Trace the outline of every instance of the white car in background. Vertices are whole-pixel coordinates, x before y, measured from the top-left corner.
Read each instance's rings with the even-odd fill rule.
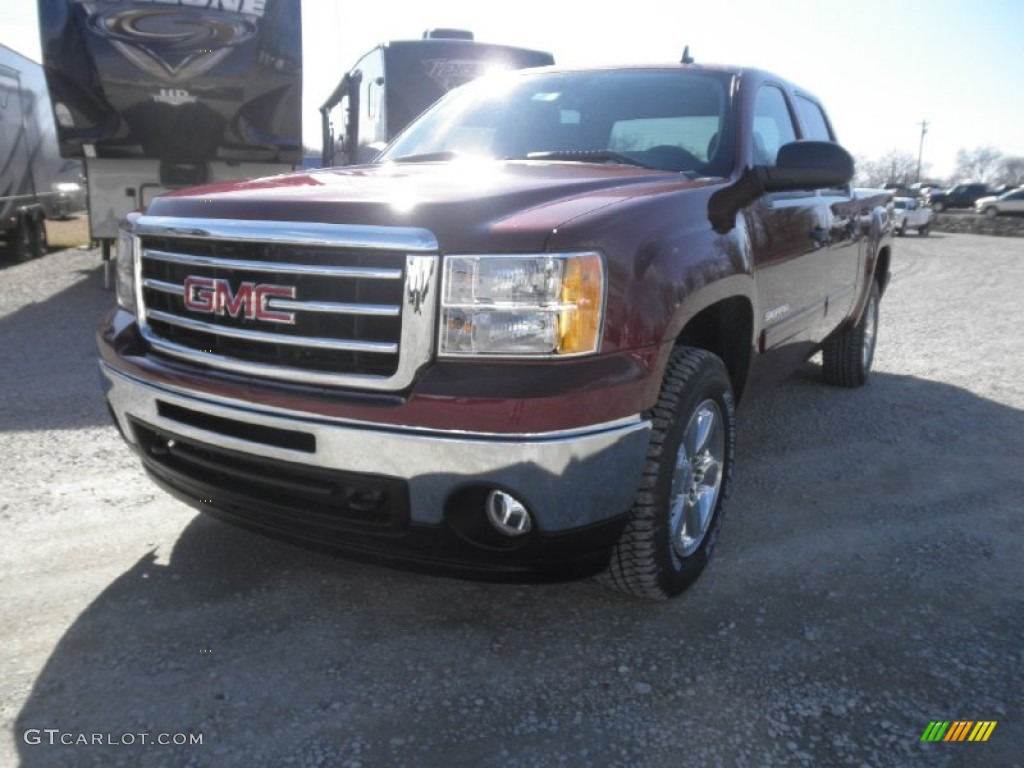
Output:
[[[916,229],[920,235],[927,235],[930,228],[932,211],[918,199],[910,197],[894,197],[892,214],[893,218],[893,230],[903,237],[909,229]]]
[[[1024,214],[1024,186],[1004,193],[998,196],[983,197],[976,202],[975,207],[976,212],[982,214],[991,219],[1001,214]]]

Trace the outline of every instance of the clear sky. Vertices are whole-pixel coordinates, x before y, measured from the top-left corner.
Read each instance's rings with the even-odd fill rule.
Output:
[[[951,174],[957,149],[991,145],[1007,154],[1024,156],[1024,58],[1019,51],[1024,34],[1024,0],[674,0],[636,0],[603,4],[546,0],[514,0],[506,4],[476,0],[387,0],[376,2],[337,0],[302,0],[304,61],[304,132],[307,144],[319,145],[319,106],[358,56],[384,40],[416,38],[428,27],[458,27],[473,30],[477,39],[552,51],[557,63],[571,65],[677,61],[687,43],[697,61],[757,66],[791,79],[822,98],[842,142],[854,154],[874,158],[894,149],[917,156],[921,119],[930,123],[924,146],[924,161],[934,177]],[[38,60],[40,56],[35,5],[31,0],[0,0],[0,42]]]

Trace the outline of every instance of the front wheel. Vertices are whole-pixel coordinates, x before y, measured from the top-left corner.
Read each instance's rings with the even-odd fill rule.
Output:
[[[947,207],[944,203],[940,201],[932,203],[933,210],[937,213],[941,212]]]
[[[880,294],[877,282],[872,281],[867,303],[858,323],[839,332],[827,339],[822,349],[824,378],[827,383],[850,388],[859,387],[866,383],[870,373],[876,344],[879,313]]]
[[[991,219],[995,219],[998,215],[998,209],[992,206],[990,206],[985,208],[983,212],[986,218]]]
[[[704,350],[681,346],[672,353],[656,406],[647,415],[653,426],[644,472],[627,522],[601,580],[618,591],[654,599],[666,599],[679,594],[697,579],[711,558],[723,517],[723,506],[731,485],[735,443],[735,402],[728,373],[720,358]]]

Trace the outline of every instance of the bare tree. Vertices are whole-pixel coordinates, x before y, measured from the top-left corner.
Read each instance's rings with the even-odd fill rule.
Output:
[[[910,184],[916,180],[917,170],[917,158],[910,154],[893,149],[878,159],[867,159],[861,156],[856,157],[856,185],[866,187],[882,187],[888,184]]]
[[[1024,157],[1020,156],[1005,156],[1001,158],[995,178],[995,183],[1015,187],[1024,186]]]
[[[990,183],[994,181],[998,172],[1003,155],[997,148],[989,146],[977,147],[972,150],[961,149],[957,152],[954,176],[956,180],[963,182],[983,182]]]

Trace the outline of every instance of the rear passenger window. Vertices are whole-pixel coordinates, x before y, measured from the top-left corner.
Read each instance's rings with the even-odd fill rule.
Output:
[[[796,100],[797,109],[805,129],[804,139],[824,141],[834,141],[828,123],[820,106],[816,103],[805,97],[797,95]]]
[[[784,94],[777,86],[765,85],[759,90],[755,103],[753,125],[753,161],[755,165],[775,166],[779,147],[796,140],[796,134],[792,118]]]

